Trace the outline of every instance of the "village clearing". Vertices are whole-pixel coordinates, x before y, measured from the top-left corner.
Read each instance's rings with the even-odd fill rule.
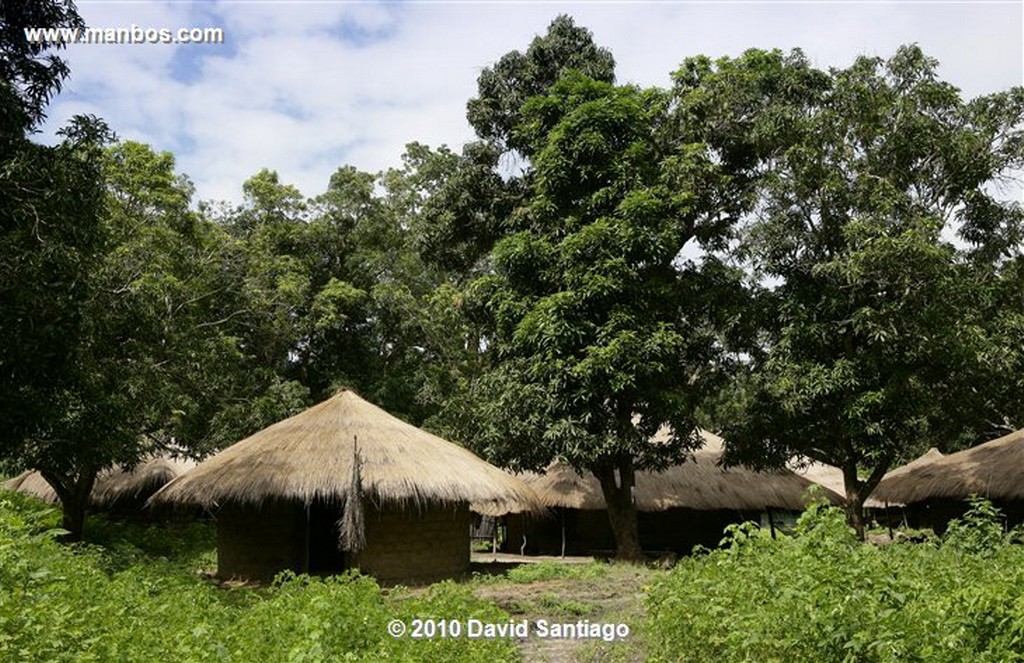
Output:
[[[508,613],[513,621],[574,623],[581,620],[602,624],[619,623],[628,625],[630,633],[626,639],[609,642],[593,639],[580,640],[531,637],[515,640],[523,661],[546,663],[592,663],[603,662],[630,663],[646,660],[642,625],[644,587],[663,571],[644,566],[601,562],[588,557],[527,557],[490,553],[473,555],[473,578],[466,583],[476,597],[495,604]],[[425,588],[402,589],[397,592],[421,593]]]

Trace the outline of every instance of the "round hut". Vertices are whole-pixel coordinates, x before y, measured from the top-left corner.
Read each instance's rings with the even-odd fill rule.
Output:
[[[907,521],[915,527],[931,527],[941,534],[951,518],[962,516],[967,507],[965,500],[974,494],[991,500],[1001,508],[1011,523],[1024,523],[1024,483],[1021,478],[1024,467],[1024,429],[971,448],[944,456],[934,449],[911,463],[887,474],[874,493],[877,498],[892,503],[906,505]]]
[[[689,553],[695,545],[717,546],[727,525],[753,519],[779,511],[801,511],[805,506],[804,494],[814,483],[787,470],[757,472],[741,467],[722,468],[723,439],[709,432],[699,431],[705,443],[689,460],[660,472],[638,471],[635,478],[634,494],[641,544],[646,551]],[[614,540],[601,487],[596,477],[579,473],[569,465],[556,461],[547,467],[543,474],[523,474],[524,479],[537,493],[542,503],[556,512],[557,518],[546,521],[519,517],[509,519],[509,551],[549,554],[589,554],[614,549]],[[656,443],[671,434],[667,428],[661,428],[651,442]],[[837,503],[841,497],[824,488],[825,498]]]
[[[151,504],[194,505],[214,510],[217,524],[218,576],[266,581],[283,570],[312,573],[331,573],[355,567],[385,583],[433,582],[469,571],[471,504],[496,514],[540,509],[536,494],[523,482],[478,458],[471,452],[398,419],[346,389],[331,398],[295,416],[275,424],[218,453],[163,488],[151,500]]]
[[[145,459],[129,470],[117,465],[98,474],[88,503],[91,509],[125,515],[140,515],[146,500],[167,483],[196,466],[196,462],[190,459],[173,457],[168,455],[157,455]],[[59,500],[54,490],[39,471],[28,470],[3,483],[2,487],[29,495],[51,504],[57,504]]]

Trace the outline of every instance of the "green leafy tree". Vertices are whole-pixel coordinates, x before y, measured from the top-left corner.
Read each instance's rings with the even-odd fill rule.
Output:
[[[29,43],[22,28],[35,26],[82,27],[82,22],[71,2],[6,3],[0,4],[0,300],[0,331],[5,339],[0,355],[0,427],[5,431],[0,444],[0,464],[16,465],[28,438],[61,414],[56,397],[67,385],[78,339],[84,331],[83,305],[89,286],[87,275],[97,261],[103,242],[101,222],[105,194],[101,175],[102,147],[111,136],[104,123],[94,118],[75,117],[60,133],[63,139],[55,146],[36,145],[27,138],[45,117],[45,105],[69,73],[66,63],[56,53],[60,45]]]
[[[576,70],[593,79],[609,83],[614,82],[614,59],[610,51],[595,44],[589,30],[576,26],[572,18],[566,15],[559,15],[549,26],[545,35],[536,37],[525,52],[511,51],[491,67],[485,68],[478,79],[478,96],[468,102],[467,117],[479,137],[503,152],[514,150],[525,156],[531,156],[536,146],[525,137],[517,136],[515,130],[520,122],[523,107],[532,97],[543,94],[568,70]]]
[[[70,346],[59,389],[52,394],[48,416],[11,451],[21,466],[38,469],[57,493],[63,507],[64,527],[72,540],[81,536],[85,509],[97,473],[115,463],[130,467],[149,454],[162,451],[202,455],[233,420],[224,414],[237,398],[249,402],[260,397],[245,370],[244,348],[230,326],[239,316],[231,309],[238,286],[226,268],[230,237],[191,209],[191,184],[175,172],[171,154],[156,154],[145,145],[129,142],[115,145],[105,152],[104,173],[107,190],[102,226],[104,242],[97,258],[85,271],[80,325]],[[277,391],[262,398],[293,409],[296,394]]]
[[[720,239],[708,226],[720,227],[716,208],[718,169],[699,145],[680,145],[664,129],[670,97],[662,90],[615,86],[570,71],[544,95],[528,102],[516,135],[530,146],[535,171],[526,205],[508,222],[514,232],[497,243],[490,257],[493,273],[479,278],[471,288],[469,305],[487,332],[483,340],[490,363],[465,400],[453,405],[448,415],[462,437],[505,466],[537,470],[558,456],[600,479],[621,559],[641,558],[632,490],[636,471],[679,463],[697,443],[695,411],[704,394],[716,384],[720,324],[726,315],[716,298],[738,286],[735,272],[709,256],[699,263],[679,258],[681,249],[695,238]],[[664,423],[676,431],[669,443],[654,445],[648,441]]]
[[[445,270],[454,279],[467,282],[487,270],[482,260],[498,240],[513,231],[506,222],[513,210],[522,205],[529,191],[532,159],[536,146],[529,138],[514,131],[523,122],[523,109],[528,99],[543,94],[568,71],[578,71],[596,80],[614,83],[614,59],[610,51],[595,44],[590,30],[576,26],[571,16],[561,15],[551,22],[545,34],[536,36],[525,51],[511,51],[482,71],[477,81],[478,95],[468,102],[467,118],[480,140],[466,145],[460,155],[446,155],[445,176],[424,204],[422,218],[426,221],[414,234],[414,242],[424,261]]]
[[[237,321],[245,350],[264,371],[271,371],[279,380],[296,382],[307,388],[314,399],[324,398],[340,385],[352,387],[389,410],[420,424],[437,406],[437,396],[423,397],[420,392],[437,394],[429,376],[442,374],[422,367],[435,362],[435,342],[452,343],[444,334],[425,335],[435,324],[425,313],[445,275],[442,269],[425,263],[416,247],[424,229],[424,210],[447,180],[458,158],[444,147],[436,151],[415,143],[408,145],[402,167],[373,175],[346,165],[333,173],[326,192],[308,201],[293,187],[281,183],[274,172],[264,170],[246,182],[244,205],[221,214],[220,223],[234,237],[238,260],[235,266],[243,283],[235,308],[243,312]]]
[[[63,43],[30,42],[25,36],[24,29],[39,27],[68,28],[84,28],[85,24],[71,0],[49,0],[25,2],[5,2],[0,5],[0,117],[1,139],[5,142],[22,138],[25,132],[33,130],[45,119],[45,107],[53,95],[58,93],[70,72],[66,61],[55,52],[65,47]]]
[[[891,59],[859,57],[851,67],[826,74],[808,69],[801,56],[751,51],[735,61],[689,63],[676,78],[679,88],[707,118],[707,140],[757,188],[757,211],[747,229],[741,252],[758,277],[766,279],[770,306],[761,345],[752,350],[753,374],[732,425],[727,427],[731,458],[768,465],[796,455],[839,466],[844,472],[849,523],[863,535],[862,504],[887,470],[932,445],[942,446],[980,424],[992,411],[983,407],[981,380],[993,377],[990,359],[1005,350],[988,325],[997,263],[1017,251],[1021,214],[1019,205],[996,199],[990,184],[1021,166],[1024,96],[1018,89],[965,103],[955,87],[938,79],[936,62],[912,46],[901,48]],[[744,112],[756,98],[763,109],[754,116]],[[955,229],[967,248],[950,241]]]

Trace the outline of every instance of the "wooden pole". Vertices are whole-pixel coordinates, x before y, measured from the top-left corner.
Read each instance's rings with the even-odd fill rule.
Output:
[[[772,539],[775,540],[776,538],[776,530],[773,516],[773,512],[771,508],[768,508],[767,511],[769,525]]]
[[[565,559],[566,545],[565,515],[565,507],[560,507],[559,512],[560,512],[561,528],[561,558]]]

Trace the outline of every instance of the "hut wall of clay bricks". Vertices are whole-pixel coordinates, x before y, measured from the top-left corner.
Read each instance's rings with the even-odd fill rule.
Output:
[[[433,505],[420,510],[410,506],[405,510],[395,507],[386,507],[380,510],[367,508],[365,515],[367,547],[351,560],[351,564],[385,584],[406,583],[413,584],[426,583],[457,576],[469,571],[470,557],[469,534],[471,518],[467,503],[455,505]]]
[[[217,524],[218,576],[224,579],[239,579],[269,581],[282,570],[290,569],[298,572],[303,569],[305,561],[305,510],[297,503],[276,500],[264,502],[260,507],[231,505],[221,508],[216,515]]]
[[[468,571],[470,562],[469,530],[471,518],[467,503],[441,506],[437,504],[423,509],[392,507],[377,509],[367,504],[365,512],[366,548],[357,555],[344,555],[344,566],[353,567],[385,584],[408,583],[426,583],[457,576]],[[306,530],[307,515],[305,507],[297,502],[268,501],[259,506],[226,506],[218,511],[217,520],[218,574],[220,578],[268,581],[283,570],[292,570],[298,573],[307,571],[307,544],[322,536],[308,536]],[[315,526],[334,525],[322,519],[315,519]],[[336,533],[330,532],[331,541],[336,541]],[[328,569],[313,569],[322,573]]]

